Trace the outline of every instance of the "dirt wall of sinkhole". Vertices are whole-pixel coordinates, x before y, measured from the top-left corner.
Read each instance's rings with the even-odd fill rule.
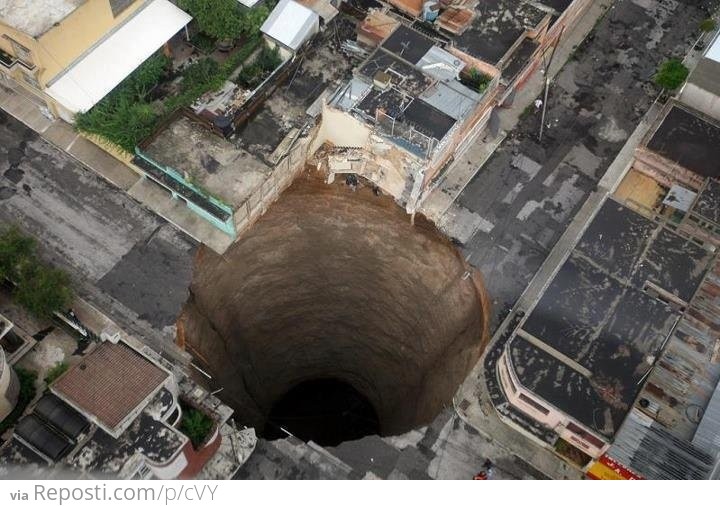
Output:
[[[456,389],[476,363],[487,340],[488,303],[478,274],[464,275],[469,269],[454,246],[421,216],[412,227],[409,217],[391,198],[375,195],[368,187],[353,191],[342,182],[326,185],[316,171],[308,169],[223,257],[203,247],[197,257],[189,299],[178,321],[178,338],[223,389],[221,397],[235,408],[238,420],[261,430],[273,404],[297,384],[317,378],[332,378],[347,382],[366,397],[377,411],[383,435],[398,434],[428,422],[451,402]]]

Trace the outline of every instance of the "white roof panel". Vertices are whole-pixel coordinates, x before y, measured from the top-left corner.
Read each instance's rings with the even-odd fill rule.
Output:
[[[251,8],[255,6],[261,0],[238,0],[238,2],[246,7]]]
[[[297,50],[300,46],[319,30],[319,16],[310,9],[292,0],[282,0],[273,10],[270,15],[261,27],[261,31],[265,34],[293,50]]]
[[[694,192],[676,184],[673,184],[663,202],[663,204],[685,212],[689,210],[698,194]]]
[[[720,63],[720,34],[718,34],[706,53],[705,56],[706,57]]]
[[[52,81],[46,92],[72,113],[87,111],[104,97],[140,65],[159,49],[163,44],[186,25],[193,18],[167,0],[153,0],[150,4],[135,13],[121,26],[70,66],[67,70]]]
[[[466,64],[461,60],[452,54],[437,46],[432,46],[422,58],[417,62],[416,67],[424,73],[440,81],[445,81],[458,79],[461,71],[465,68]]]

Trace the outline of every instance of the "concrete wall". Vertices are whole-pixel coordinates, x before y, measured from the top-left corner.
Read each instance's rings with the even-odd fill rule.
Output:
[[[687,83],[683,89],[679,97],[680,101],[699,111],[720,121],[720,96],[711,93],[691,83]]]
[[[30,70],[18,64],[9,70],[0,65],[0,70],[6,73],[30,93],[42,98],[54,114],[58,115],[62,112],[55,101],[43,92],[48,83],[112,30],[123,23],[130,16],[147,2],[147,0],[136,0],[116,17],[113,16],[109,0],[88,0],[56,25],[37,37],[33,37],[0,22],[0,49],[13,56],[17,56],[8,37],[25,47],[29,52],[34,68]],[[28,81],[27,77],[33,78],[37,85]]]
[[[598,458],[610,447],[607,442],[601,447],[596,446],[567,429],[568,425],[572,423],[598,439],[603,441],[603,438],[592,430],[536,395],[521,384],[514,373],[508,357],[508,352],[504,351],[498,362],[497,372],[505,395],[511,405],[538,422],[554,430],[558,435],[584,452],[594,458]],[[546,409],[547,413],[541,411],[531,404],[522,399],[521,395],[525,396]]]
[[[0,421],[4,420],[12,411],[17,403],[19,392],[19,380],[15,372],[5,359],[4,351],[0,348]]]

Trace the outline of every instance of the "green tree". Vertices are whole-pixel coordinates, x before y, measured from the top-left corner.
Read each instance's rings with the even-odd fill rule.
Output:
[[[73,298],[73,293],[70,287],[69,276],[63,271],[37,263],[33,263],[23,270],[22,277],[18,280],[14,295],[17,302],[34,315],[38,317],[49,317],[56,311],[67,309]]]
[[[201,31],[217,39],[235,39],[240,36],[243,31],[243,18],[237,0],[180,0],[179,4],[181,8],[187,11],[194,17]]]
[[[24,266],[31,262],[33,258],[35,250],[35,241],[31,238],[24,235],[15,225],[3,231],[0,235],[0,278],[7,278],[15,281],[19,277]]]
[[[670,91],[677,89],[685,80],[689,74],[689,70],[683,65],[682,61],[676,58],[673,58],[662,63],[662,64],[654,77],[654,82],[663,88]]]

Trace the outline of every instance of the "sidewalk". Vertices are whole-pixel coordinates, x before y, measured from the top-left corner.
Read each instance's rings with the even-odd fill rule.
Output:
[[[57,148],[63,151],[106,180],[129,194],[136,200],[193,238],[221,254],[235,241],[186,207],[182,202],[171,197],[169,192],[140,174],[86,138],[77,133],[71,125],[60,119],[51,120],[44,116],[35,102],[12,89],[6,87],[7,81],[0,88],[0,108],[1,108],[36,132],[45,140]]]
[[[470,237],[478,230],[490,231],[484,228],[484,220],[474,213],[464,211],[454,202],[503,141],[508,133],[516,127],[525,109],[531,105],[544,89],[545,75],[537,70],[516,93],[512,108],[496,108],[500,123],[500,134],[494,139],[479,140],[468,148],[460,158],[456,159],[436,186],[420,205],[420,211],[439,226],[445,233],[461,242]],[[597,22],[612,4],[614,0],[602,0],[593,3],[571,30],[566,32],[557,48],[553,61],[549,69],[551,79],[555,77],[578,46],[593,29]]]

